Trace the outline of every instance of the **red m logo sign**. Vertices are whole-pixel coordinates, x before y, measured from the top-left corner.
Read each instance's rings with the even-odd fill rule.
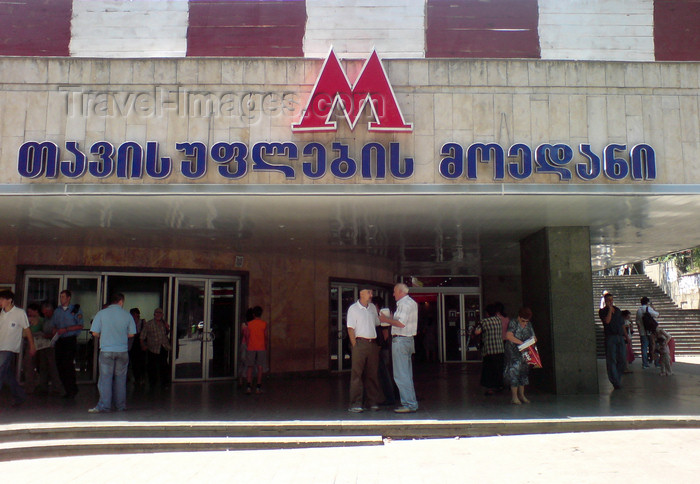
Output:
[[[409,132],[413,130],[412,124],[405,122],[383,67],[375,50],[365,63],[354,85],[351,84],[332,49],[324,64],[299,122],[292,125],[292,131],[335,131],[337,127],[336,122],[330,120],[336,106],[340,107],[351,129],[354,129],[367,103],[370,105],[373,120],[368,123],[368,131]]]

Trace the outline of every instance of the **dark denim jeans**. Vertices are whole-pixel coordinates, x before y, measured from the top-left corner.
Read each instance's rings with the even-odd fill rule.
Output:
[[[16,403],[21,403],[26,399],[26,395],[22,387],[18,383],[15,376],[15,361],[17,354],[10,351],[0,351],[0,391],[5,383],[9,386]]]
[[[626,354],[626,344],[623,335],[611,335],[606,338],[606,365],[608,377],[613,386],[617,388],[621,386],[621,377],[625,370]]]

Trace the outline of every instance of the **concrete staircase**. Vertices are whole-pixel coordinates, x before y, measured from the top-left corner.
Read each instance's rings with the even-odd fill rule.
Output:
[[[596,330],[597,356],[603,358],[605,354],[603,329],[598,314],[600,299],[604,290],[611,292],[615,297],[615,305],[621,309],[631,311],[633,322],[642,296],[648,296],[652,304],[660,314],[657,320],[661,326],[669,332],[676,340],[676,356],[700,356],[700,310],[692,310],[680,309],[668,295],[645,275],[599,276],[593,275],[593,296],[594,318]],[[639,358],[641,354],[639,337],[636,328],[632,338],[635,355]]]

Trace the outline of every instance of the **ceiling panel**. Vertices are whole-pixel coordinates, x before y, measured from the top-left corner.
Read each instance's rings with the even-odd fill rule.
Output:
[[[460,268],[480,263],[486,268],[517,264],[518,240],[546,226],[590,226],[593,269],[635,261],[700,244],[700,232],[693,222],[700,208],[700,195],[492,194],[347,194],[335,195],[191,194],[128,194],[18,195],[0,196],[0,206],[4,228],[0,233],[0,242],[4,244],[58,245],[120,245],[138,247],[166,246],[217,249],[243,252],[252,248],[270,250],[295,248],[300,251],[331,250],[352,253],[384,253],[406,262],[433,263]]]

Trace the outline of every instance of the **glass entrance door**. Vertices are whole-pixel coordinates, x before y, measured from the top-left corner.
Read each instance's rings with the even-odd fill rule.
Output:
[[[236,350],[238,346],[236,335],[238,307],[238,281],[210,281],[210,301],[209,334],[206,351],[207,357],[207,369],[206,374],[208,379],[225,378],[233,378],[236,374]]]
[[[178,278],[175,282],[174,305],[175,313],[173,322],[174,376],[175,380],[205,380],[234,377],[236,369],[236,335],[238,307],[238,281],[201,278]]]
[[[83,329],[77,339],[77,347],[75,360],[76,366],[76,377],[78,381],[92,382],[97,380],[97,350],[94,339],[89,330],[95,315],[101,309],[100,292],[101,279],[96,276],[88,276],[66,275],[65,280],[65,288],[71,291],[72,295],[71,303],[79,304],[83,314]]]
[[[480,319],[480,299],[479,295],[461,294],[441,294],[442,322],[441,326],[442,342],[442,361],[449,362],[461,362],[473,359],[480,359],[479,350],[475,341],[471,336],[471,330]]]
[[[464,350],[466,347],[466,329],[463,316],[464,314],[463,301],[461,295],[450,295],[442,294],[443,301],[442,305],[443,309],[443,361],[449,362],[460,361],[464,361]]]
[[[330,331],[330,370],[337,371],[349,370],[351,367],[351,347],[347,329],[347,309],[358,299],[358,288],[353,285],[332,284],[330,290],[330,323],[329,327]]]
[[[79,305],[83,315],[83,329],[77,338],[77,346],[75,359],[76,379],[80,382],[96,382],[97,372],[96,361],[97,355],[93,339],[89,331],[94,316],[101,307],[101,279],[99,275],[74,273],[61,275],[47,274],[34,274],[25,276],[24,307],[29,303],[49,303],[55,306],[59,305],[59,294],[66,289],[72,292],[71,304]]]

